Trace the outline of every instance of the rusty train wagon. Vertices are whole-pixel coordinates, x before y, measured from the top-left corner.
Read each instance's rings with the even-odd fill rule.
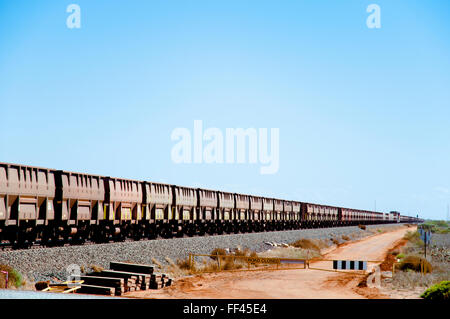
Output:
[[[36,239],[48,230],[56,227],[54,201],[56,188],[55,185],[55,170],[14,164],[0,163],[0,240],[6,240],[14,245],[22,247],[31,245]]]
[[[275,230],[282,230],[283,228],[283,224],[282,220],[284,219],[284,205],[282,200],[278,199],[273,199],[274,207],[274,213],[273,220],[275,224],[274,226]]]
[[[289,230],[293,229],[293,225],[292,220],[293,216],[292,215],[292,203],[291,201],[283,200],[283,209],[282,220],[281,225],[283,229],[285,229]]]
[[[53,245],[67,242],[82,243],[86,240],[98,242],[106,242],[110,240],[122,241],[128,238],[135,239],[195,235],[284,230],[306,228],[348,226],[352,225],[409,222],[421,222],[421,219],[402,215],[395,211],[385,213],[277,199],[158,183],[125,179],[13,164],[0,163],[0,242],[7,242],[15,247],[28,247],[39,240],[44,245]]]
[[[63,171],[55,171],[55,178],[56,191],[55,196],[55,219],[57,222],[56,226],[44,233],[43,242],[63,240],[67,241],[70,236],[74,242],[82,243],[89,237],[96,238],[100,242],[102,233],[98,227],[104,219],[103,208],[103,204],[105,197],[105,190],[103,177],[95,175]]]
[[[263,198],[258,196],[249,196],[250,202],[250,206],[249,210],[251,217],[249,223],[250,223],[249,228],[250,231],[260,232],[264,230],[264,221],[263,202]]]
[[[174,199],[173,186],[168,184],[147,182],[143,182],[143,205],[143,219],[140,224],[143,226],[138,228],[142,231],[137,235],[153,239],[160,235],[163,237],[170,237],[171,234],[181,226],[178,224],[179,216],[175,204],[173,207]]]
[[[109,177],[103,177],[105,190],[104,209],[104,223],[105,235],[108,234],[115,239],[121,241],[128,237],[133,237],[133,235],[141,233],[142,221],[142,209],[143,195],[142,182],[133,180]]]
[[[198,221],[197,231],[200,235],[204,235],[206,233],[211,234],[217,233],[218,226],[217,224],[219,211],[218,204],[218,196],[217,191],[211,190],[201,189],[197,189],[197,194],[199,218]]]
[[[235,211],[234,228],[234,232],[237,233],[240,231],[243,232],[248,232],[249,228],[250,219],[249,218],[250,202],[249,195],[239,194],[234,194],[235,202]]]
[[[301,223],[301,203],[299,202],[293,201],[292,203],[293,211],[293,215],[294,219],[293,226],[294,229],[298,229],[301,228],[302,224]]]
[[[173,205],[175,208],[175,213],[177,229],[172,231],[178,234],[179,233],[186,234],[191,236],[196,234],[198,230],[199,224],[197,220],[198,218],[198,213],[197,209],[198,203],[198,199],[197,190],[193,188],[187,187],[177,186],[173,186]]]
[[[263,226],[264,224],[264,229],[268,231],[272,231],[275,230],[275,223],[273,218],[274,216],[274,206],[273,199],[267,198],[263,198],[263,211],[264,221]]]
[[[220,224],[220,228],[223,232],[230,233],[234,232],[235,218],[235,203],[234,194],[227,192],[218,191],[218,202],[219,215],[221,218]]]

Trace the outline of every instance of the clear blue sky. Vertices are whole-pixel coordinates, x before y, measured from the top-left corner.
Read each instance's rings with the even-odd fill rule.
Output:
[[[106,175],[163,182],[365,209],[374,209],[385,211],[395,210],[428,218],[445,218],[450,199],[450,1],[230,1],[86,1],[0,1],[0,161],[18,163]],[[171,131],[177,127],[192,128],[195,119],[203,120],[204,127],[231,128],[280,128],[280,169],[276,175],[259,175],[259,165],[243,164],[238,165],[174,164],[171,160]],[[66,8],[71,2],[81,6],[81,29],[68,29]],[[381,7],[381,29],[368,29],[366,7],[373,2]]]

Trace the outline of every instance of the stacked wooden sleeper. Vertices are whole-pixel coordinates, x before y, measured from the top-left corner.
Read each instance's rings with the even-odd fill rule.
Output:
[[[91,293],[121,296],[124,292],[130,292],[139,290],[158,289],[172,285],[172,279],[166,275],[168,274],[154,273],[155,265],[147,265],[118,262],[110,262],[110,270],[103,270],[99,272],[89,274],[80,278],[84,282],[78,292],[83,293]]]

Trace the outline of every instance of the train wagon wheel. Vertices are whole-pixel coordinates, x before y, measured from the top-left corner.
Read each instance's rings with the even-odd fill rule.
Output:
[[[214,235],[217,231],[216,229],[217,229],[216,225],[212,223],[210,223],[207,229],[207,233],[210,235]]]
[[[106,227],[108,226],[98,225],[97,226],[92,228],[90,233],[90,237],[94,242],[99,243],[105,243],[109,242],[110,236],[110,230],[107,228]]]
[[[15,249],[25,249],[30,247],[31,246],[28,241],[27,239],[27,235],[25,230],[18,230],[15,236],[14,237],[16,238],[12,238],[10,242],[14,250]]]
[[[139,224],[134,224],[131,232],[131,236],[133,240],[138,241],[142,239],[144,235],[144,228],[143,226]]]

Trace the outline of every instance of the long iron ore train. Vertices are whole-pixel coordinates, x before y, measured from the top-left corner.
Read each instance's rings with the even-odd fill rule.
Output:
[[[418,218],[403,216],[396,212],[385,213],[271,198],[143,181],[132,180],[6,163],[0,163],[0,242],[15,247],[28,247],[36,242],[49,246],[67,242],[82,243],[88,240],[95,242],[122,241],[129,237],[134,239],[163,237],[168,238],[175,236],[252,232],[355,225],[405,222],[409,223],[422,222]]]

